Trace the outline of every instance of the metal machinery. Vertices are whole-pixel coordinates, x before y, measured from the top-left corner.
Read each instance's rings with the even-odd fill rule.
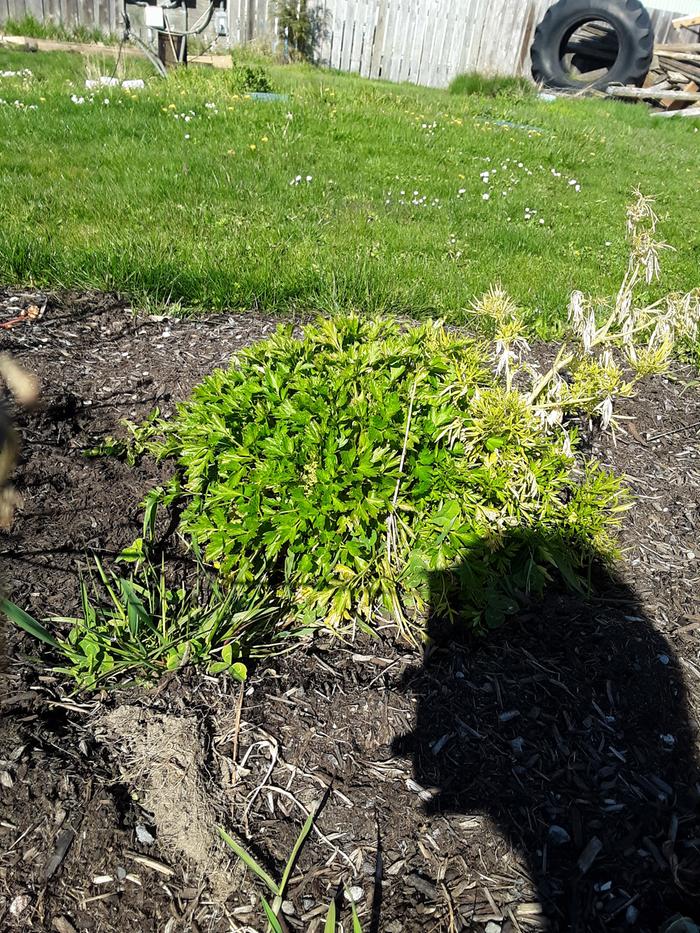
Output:
[[[213,24],[213,45],[219,39],[229,37],[229,25],[227,0],[210,0],[203,9],[195,0],[124,0],[123,12],[125,29],[124,38],[132,41],[140,47],[161,73],[165,74],[166,67],[186,64],[188,39],[200,36]]]

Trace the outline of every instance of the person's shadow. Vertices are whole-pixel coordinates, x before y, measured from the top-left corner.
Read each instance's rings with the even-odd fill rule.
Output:
[[[623,583],[597,571],[592,595],[575,593],[554,582],[543,599],[533,600],[500,627],[478,637],[465,637],[465,588],[473,584],[475,568],[468,563],[430,577],[431,609],[428,624],[430,639],[422,666],[408,672],[402,686],[418,700],[415,730],[395,741],[395,752],[412,756],[416,781],[436,794],[426,806],[428,814],[484,814],[482,837],[465,840],[465,854],[497,844],[488,823],[520,853],[549,930],[655,930],[676,913],[700,920],[700,823],[697,806],[695,731],[689,715],[683,670],[671,646],[640,609],[634,593]],[[514,545],[533,554],[556,543],[532,535]]]

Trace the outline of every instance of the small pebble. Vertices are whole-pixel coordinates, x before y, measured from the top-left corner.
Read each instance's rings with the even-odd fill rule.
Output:
[[[136,826],[135,830],[138,841],[143,844],[148,845],[152,844],[156,841],[154,837],[144,825],[139,823]]]
[[[505,723],[510,721],[520,716],[520,710],[511,710],[509,711],[505,711],[499,715],[499,722]]]
[[[551,842],[555,845],[563,845],[570,842],[571,838],[568,832],[561,826],[554,824],[549,827],[548,834]]]

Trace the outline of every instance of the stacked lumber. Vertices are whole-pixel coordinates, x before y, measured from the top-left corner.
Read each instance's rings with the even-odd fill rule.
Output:
[[[608,94],[615,97],[646,100],[656,108],[655,116],[682,116],[695,117],[700,116],[700,42],[656,44],[651,68],[643,87],[609,85],[607,89]],[[681,18],[673,22],[676,28],[692,28],[700,25],[700,15],[693,17]]]

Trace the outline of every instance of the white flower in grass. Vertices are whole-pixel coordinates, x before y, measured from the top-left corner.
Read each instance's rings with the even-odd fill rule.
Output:
[[[567,430],[563,430],[563,437],[562,450],[564,455],[568,458],[573,458],[574,456],[571,442],[571,438]]]
[[[650,349],[672,343],[673,337],[673,331],[670,323],[666,320],[661,320],[656,325],[649,340],[649,347]]]
[[[490,194],[487,192],[486,192],[482,194],[482,200],[487,201],[490,199]]]
[[[609,395],[604,401],[597,406],[596,410],[599,412],[601,421],[601,428],[605,431],[611,423],[613,412],[613,400]]]
[[[581,332],[584,320],[583,293],[576,289],[571,295],[568,312],[568,320],[577,334]]]
[[[590,352],[594,340],[596,335],[596,324],[594,311],[591,309],[586,318],[581,331],[581,338],[585,352]]]
[[[495,346],[495,357],[497,361],[495,372],[497,376],[504,372],[508,372],[511,362],[515,361],[516,357],[515,353],[501,340],[497,340]]]

